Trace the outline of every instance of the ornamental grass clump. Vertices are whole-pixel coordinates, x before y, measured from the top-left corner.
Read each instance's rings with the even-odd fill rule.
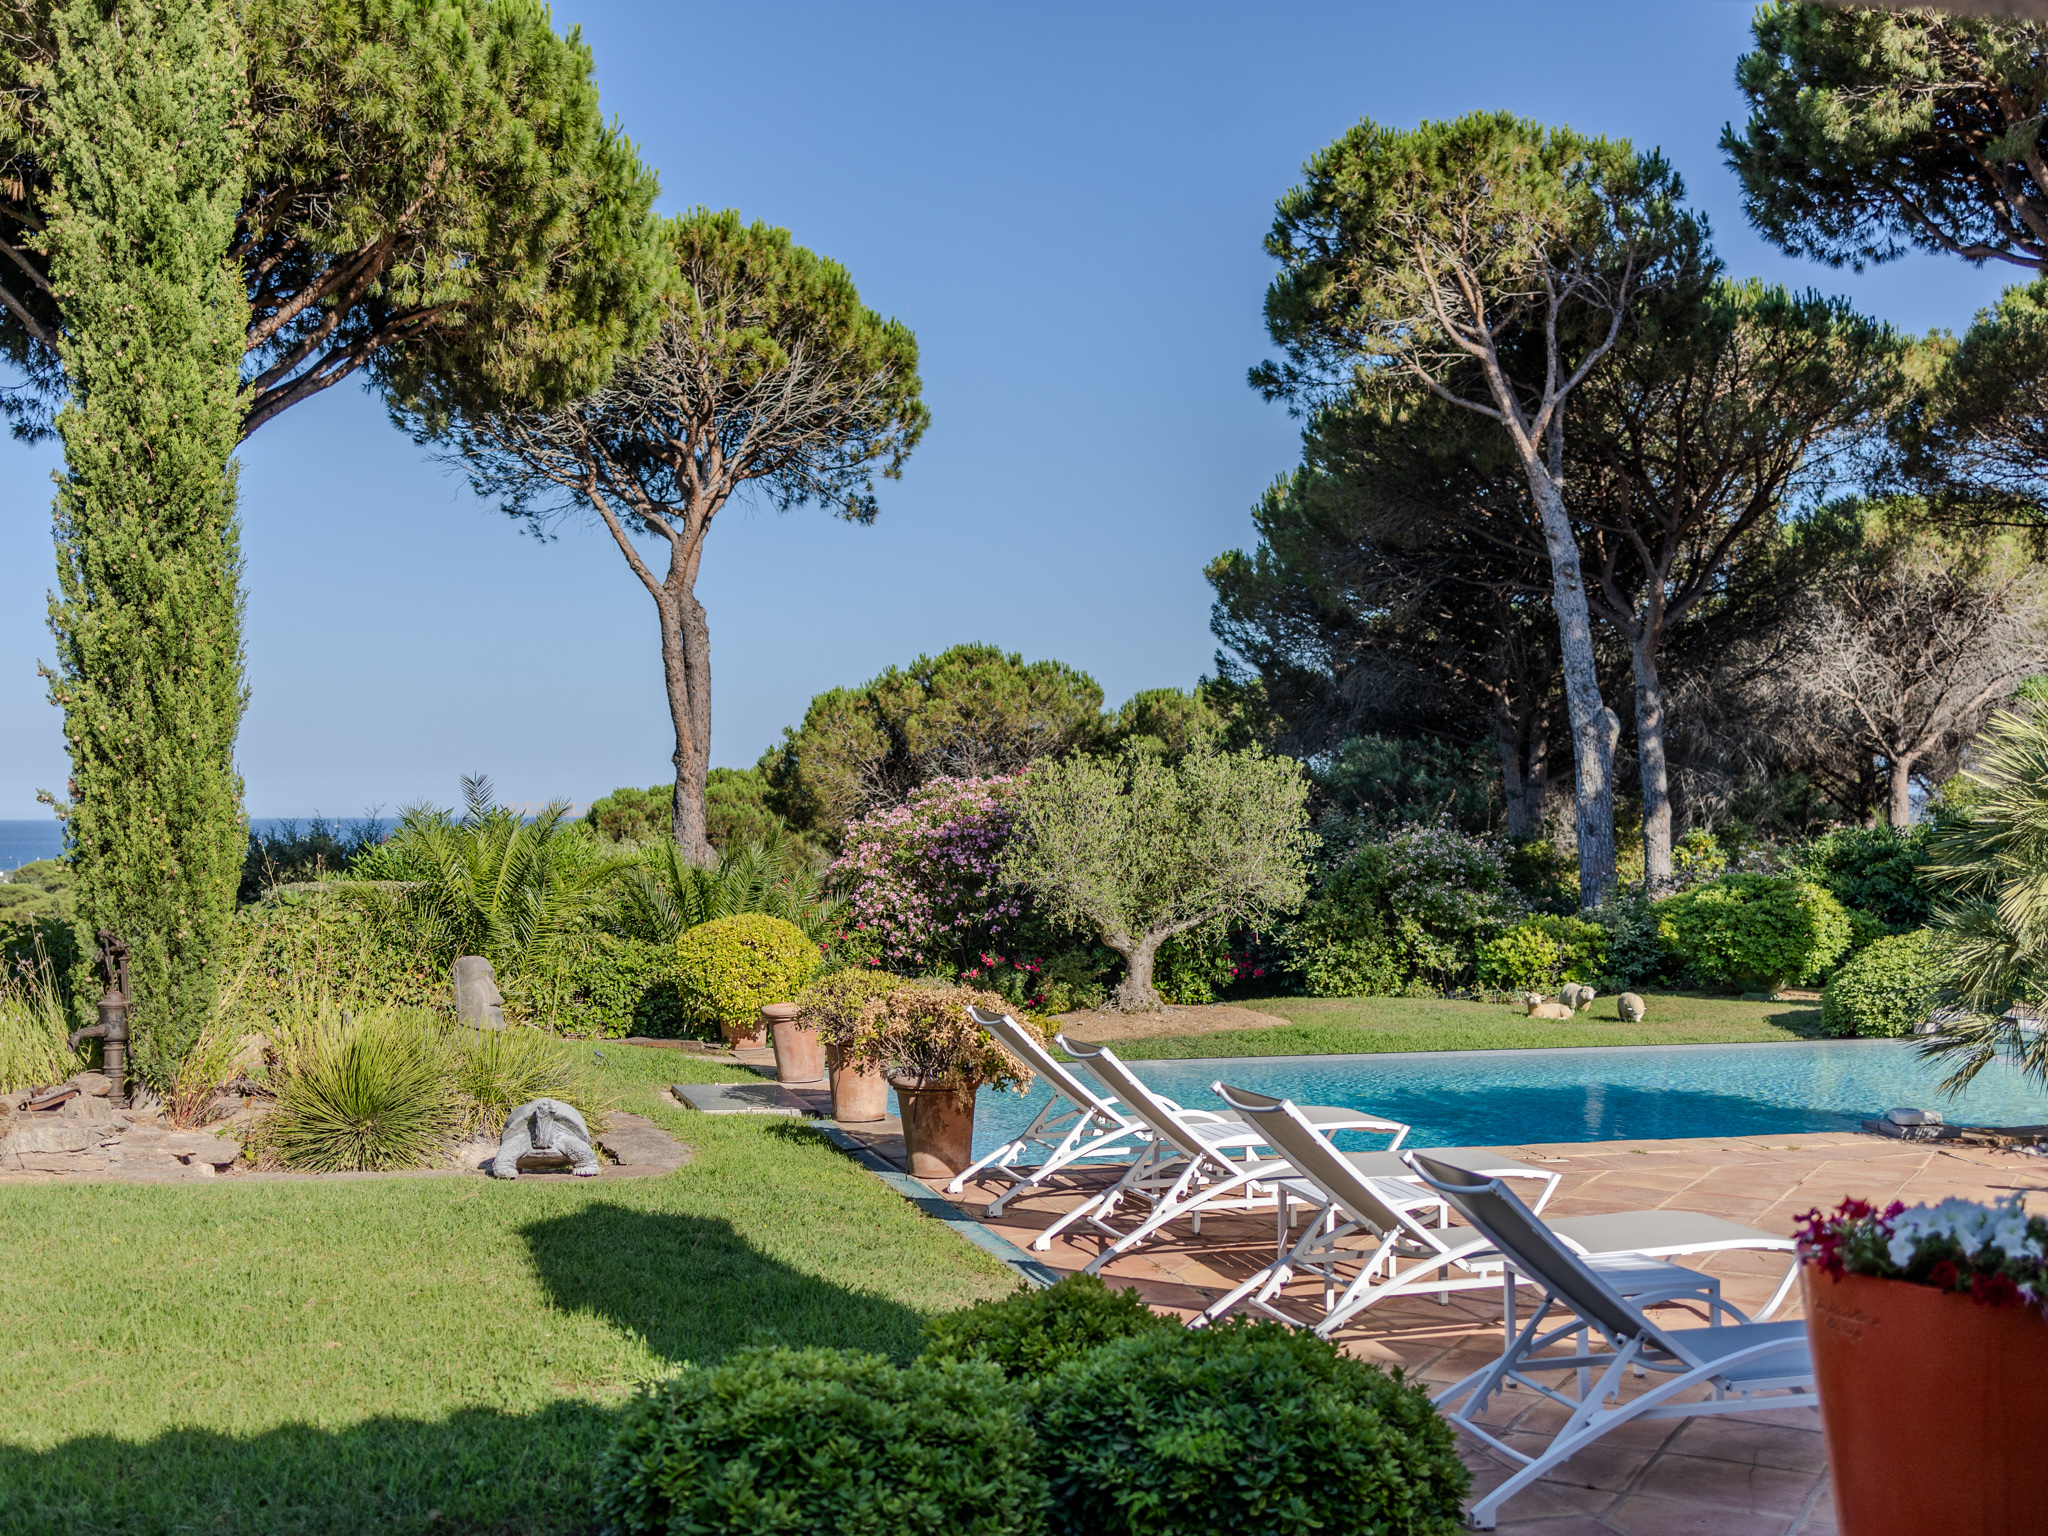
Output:
[[[966,1015],[969,1006],[991,1013],[1006,1013],[1009,1005],[997,994],[956,986],[905,985],[866,1003],[861,1009],[849,1053],[855,1068],[881,1071],[899,1086],[915,1088],[950,1087],[970,1096],[980,1086],[1025,1091],[1033,1080],[1032,1071]]]
[[[301,1026],[292,1042],[275,1109],[260,1122],[265,1150],[286,1167],[313,1172],[389,1170],[425,1166],[456,1130],[462,1117],[441,1025],[432,1015],[420,1010],[386,1010],[360,1016],[336,1015]]]
[[[715,1367],[686,1366],[626,1407],[617,1437],[596,1471],[598,1525],[610,1536],[667,1536],[671,1533],[833,1532],[837,1536],[1033,1536],[1042,1530],[1043,1479],[1032,1463],[1036,1446],[1015,1394],[995,1367],[982,1363],[931,1362],[901,1368],[881,1356],[834,1349],[743,1348]]]
[[[536,1029],[514,1027],[501,1030],[459,1030],[452,1053],[452,1082],[458,1101],[460,1128],[464,1134],[498,1136],[511,1110],[541,1097],[552,1098],[570,1104],[580,1112],[593,1133],[602,1129],[605,1114],[615,1106],[592,1072],[586,1069],[576,1049]]]
[[[33,960],[20,966],[15,975],[0,974],[0,1092],[55,1083],[82,1069],[85,1061],[68,1047],[65,1011],[53,964],[38,941]]]
[[[817,947],[791,922],[762,914],[741,914],[701,924],[684,932],[677,944],[680,978],[686,1005],[698,1025],[743,1033],[753,1029],[762,1006],[792,1000],[821,964]]]
[[[1800,1218],[1799,1242],[1802,1258],[1837,1279],[1847,1274],[1893,1279],[1972,1297],[1985,1305],[2030,1305],[2048,1311],[2048,1219],[2026,1213],[2023,1194],[2016,1193],[2001,1202],[1979,1203],[1954,1199],[1908,1209],[1897,1201],[1880,1210],[1865,1201],[1849,1198],[1827,1217],[1814,1208]]]

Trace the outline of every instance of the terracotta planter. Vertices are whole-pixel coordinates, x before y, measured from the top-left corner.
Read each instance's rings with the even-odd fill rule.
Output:
[[[1801,1276],[1827,1443],[1836,1516],[1842,1536],[2020,1536],[2041,1531],[2048,1504],[2048,1432],[2048,1321],[2035,1306],[1984,1306],[1967,1297],[1897,1280],[1850,1275],[1836,1280],[1809,1264]]]
[[[721,1025],[721,1030],[729,1050],[761,1049],[765,1043],[761,1024],[758,1019],[743,1027],[724,1021]]]
[[[974,1090],[952,1085],[923,1086],[921,1079],[891,1077],[889,1081],[898,1096],[911,1175],[925,1179],[948,1179],[966,1169],[972,1161]]]
[[[832,1118],[837,1122],[850,1124],[876,1121],[886,1117],[888,1082],[879,1071],[858,1069],[842,1061],[838,1047],[828,1047],[826,1051],[830,1084]]]
[[[798,1021],[798,1006],[792,1002],[766,1005],[760,1011],[763,1029],[771,1036],[776,1060],[778,1080],[785,1083],[810,1083],[823,1079],[826,1073],[822,1047],[815,1026]]]

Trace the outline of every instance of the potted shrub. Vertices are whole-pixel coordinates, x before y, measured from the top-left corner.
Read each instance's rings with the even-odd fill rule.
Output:
[[[819,975],[797,996],[798,1017],[814,1029],[825,1050],[833,1120],[846,1124],[881,1120],[886,1114],[888,1083],[878,1066],[856,1064],[850,1049],[863,1006],[906,984],[905,979],[884,971],[846,968]]]
[[[1908,1210],[1896,1203],[1881,1211],[1852,1198],[1829,1217],[1810,1211],[1800,1234],[1806,1308],[1839,1524],[1844,1536],[1902,1536],[1935,1531],[1967,1531],[1979,1536],[2037,1531],[2048,1502],[2048,1399],[2041,1390],[2048,1377],[2048,1220],[2026,1215],[2020,1195],[1992,1205],[1953,1200]]]
[[[718,1028],[732,1047],[758,1047],[761,1042],[761,1009],[768,1004],[790,1001],[821,964],[817,948],[794,923],[762,914],[742,914],[695,925],[677,939],[679,982],[694,1023]]]
[[[970,1165],[975,1094],[982,1085],[1022,1089],[1029,1086],[1033,1074],[966,1016],[970,1004],[986,1011],[1007,1011],[1009,1005],[998,995],[962,987],[909,985],[868,1001],[861,1009],[849,1053],[855,1065],[881,1070],[897,1092],[912,1175],[929,1179],[950,1178]]]

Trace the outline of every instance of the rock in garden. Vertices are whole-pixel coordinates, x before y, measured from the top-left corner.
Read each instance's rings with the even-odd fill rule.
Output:
[[[1645,1016],[1645,1003],[1642,997],[1632,992],[1623,992],[1616,1001],[1620,1017],[1626,1022],[1640,1022]]]
[[[503,1000],[490,962],[481,956],[462,956],[455,960],[452,971],[456,1017],[459,1022],[474,1027],[501,1030],[507,1027],[502,1008]]]
[[[496,1178],[518,1178],[522,1158],[544,1158],[567,1161],[577,1176],[596,1176],[600,1167],[585,1120],[573,1106],[545,1097],[516,1108],[508,1118],[498,1152],[486,1171]]]

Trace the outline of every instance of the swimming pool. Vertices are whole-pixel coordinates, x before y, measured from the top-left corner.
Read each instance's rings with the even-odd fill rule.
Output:
[[[1851,1130],[1895,1105],[1939,1109],[1952,1121],[2008,1125],[2048,1123],[2048,1091],[2001,1061],[1986,1069],[1959,1100],[1942,1096],[1936,1086],[1947,1070],[1923,1060],[1908,1040],[1733,1045],[1516,1050],[1134,1062],[1131,1066],[1146,1084],[1190,1108],[1222,1108],[1208,1086],[1216,1079],[1309,1104],[1341,1105],[1374,1111],[1412,1126],[1406,1145],[1417,1147],[1791,1134]],[[1023,1095],[982,1090],[977,1106],[974,1146],[978,1157],[1024,1126],[1049,1095],[1042,1083]],[[1340,1144],[1384,1145],[1383,1140],[1339,1136]]]

